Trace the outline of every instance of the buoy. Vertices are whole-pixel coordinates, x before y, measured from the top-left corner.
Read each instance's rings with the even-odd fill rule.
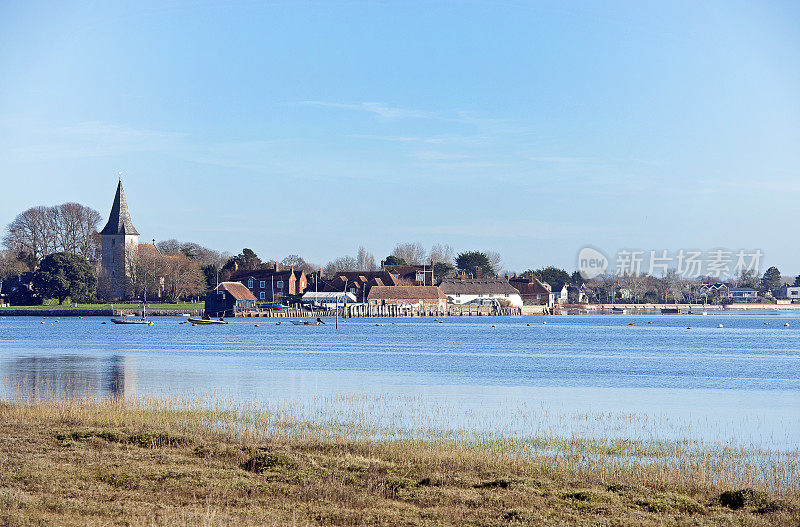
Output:
[[[771,323],[767,322],[764,322],[764,325],[768,325]]]
[[[651,321],[649,321],[648,324],[653,324],[653,322]]]
[[[633,326],[635,324],[631,323],[628,323],[629,326]]]
[[[190,324],[193,326],[191,327],[195,327],[198,325],[195,323]]]
[[[274,325],[279,325],[282,323],[278,322]],[[258,327],[258,325],[255,326]]]
[[[376,322],[375,326],[381,326],[381,324],[377,323]]]
[[[254,327],[259,327],[259,324],[254,324]]]
[[[154,324],[151,320],[151,322],[149,322],[148,326],[154,326]]]
[[[440,324],[444,323],[444,321],[439,321]]]
[[[693,329],[691,327],[687,327],[686,329]]]
[[[60,321],[58,320],[53,321],[56,322],[56,323]]]
[[[784,324],[785,327],[788,327],[789,325],[788,321],[787,323]]]
[[[723,328],[724,327],[723,324],[719,324],[718,326],[719,328]]]
[[[105,322],[101,322],[101,324],[105,325],[107,323]]]
[[[526,325],[529,327],[532,325],[529,323]]]
[[[546,325],[548,323],[545,321],[543,321],[543,325]]]
[[[393,322],[392,325],[396,325],[396,322]]]
[[[492,325],[491,327],[496,327],[496,325]]]
[[[43,321],[40,323],[43,325],[46,323]]]

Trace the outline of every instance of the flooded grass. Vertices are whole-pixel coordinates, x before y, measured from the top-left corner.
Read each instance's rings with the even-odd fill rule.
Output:
[[[0,403],[1,430],[0,524],[38,523],[215,524],[335,524],[342,525],[563,523],[796,525],[800,519],[799,451],[653,438],[581,437],[542,433],[526,436],[432,426],[441,423],[432,415],[427,426],[399,414],[393,419],[375,409],[398,404],[391,396],[367,399],[360,397],[317,401],[313,409],[290,403],[244,403],[218,399],[42,399]],[[599,414],[590,417],[604,430],[603,422],[639,418]]]

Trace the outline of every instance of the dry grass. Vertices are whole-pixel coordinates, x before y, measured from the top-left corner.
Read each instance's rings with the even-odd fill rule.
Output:
[[[395,440],[350,422],[303,422],[286,410],[188,403],[184,401],[127,401],[114,399],[0,404],[0,525],[228,525],[461,525],[558,524],[625,525],[796,525],[800,522],[797,453],[754,452],[742,449],[704,449],[681,442],[645,442],[539,438],[533,439],[471,438],[429,434],[418,439],[395,429]],[[771,474],[750,474],[760,470],[772,470]]]

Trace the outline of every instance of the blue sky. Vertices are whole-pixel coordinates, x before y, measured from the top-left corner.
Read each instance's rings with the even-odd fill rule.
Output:
[[[297,253],[318,264],[365,246],[378,257],[388,254],[396,242],[448,243],[457,249],[498,250],[507,269],[520,271],[553,263],[573,270],[578,249],[588,244],[612,254],[620,248],[669,249],[757,248],[786,274],[800,274],[800,246],[796,243],[800,194],[800,5],[796,2],[297,2],[100,2],[0,2],[0,225],[31,205],[79,201],[107,216],[120,170],[135,224],[143,238],[190,240],[233,253],[248,245],[265,259]]]

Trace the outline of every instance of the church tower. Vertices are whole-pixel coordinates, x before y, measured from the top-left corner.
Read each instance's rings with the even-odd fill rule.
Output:
[[[138,250],[138,232],[134,227],[131,220],[122,185],[120,179],[108,221],[101,232],[102,258],[101,263],[103,271],[110,282],[109,294],[111,298],[121,299],[126,297],[126,284],[129,271],[129,265],[135,260]]]

